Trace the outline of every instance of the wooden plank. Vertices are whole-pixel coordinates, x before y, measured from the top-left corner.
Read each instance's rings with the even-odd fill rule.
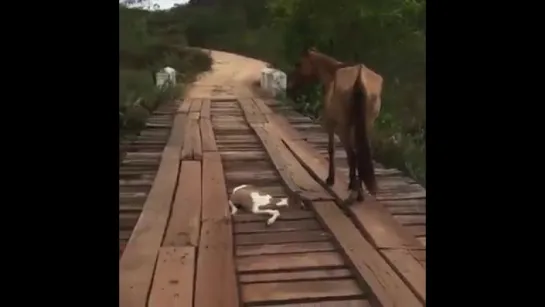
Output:
[[[242,256],[260,255],[279,254],[301,253],[322,252],[333,251],[337,249],[331,242],[325,241],[319,242],[300,242],[292,243],[276,244],[256,245],[236,246],[236,256]]]
[[[391,265],[406,282],[413,292],[417,294],[418,298],[422,301],[426,302],[426,275],[422,265],[406,250],[397,249],[393,250],[389,249],[380,250],[387,257],[385,257]]]
[[[318,224],[316,220],[308,219],[310,220],[290,221],[277,221],[273,224],[269,226],[262,222],[242,223],[236,223],[234,226],[234,234],[253,233],[280,232],[302,231],[307,230],[317,230],[321,229],[320,225]]]
[[[201,211],[201,163],[197,161],[183,161],[178,181],[178,186],[174,201],[172,206],[172,210],[163,244],[163,246],[197,246],[199,239]]]
[[[213,151],[217,151],[215,137],[214,133],[210,119],[205,118],[201,118],[200,121],[200,126],[202,141],[202,151],[204,152]]]
[[[188,121],[186,127],[185,135],[181,157],[182,160],[202,160],[202,148],[200,130],[199,124],[198,122],[199,114],[195,112],[191,112],[188,117]]]
[[[209,119],[211,118],[211,103],[210,99],[203,99],[200,118]]]
[[[407,248],[422,249],[423,245],[397,222],[384,206],[367,194],[366,201],[353,204],[348,208],[349,212],[360,229],[368,235],[372,242],[376,246],[380,248]],[[304,141],[295,141],[288,135],[283,132],[282,137],[284,142],[298,160],[310,174],[332,193],[336,196],[337,202],[341,202],[348,197],[347,182],[344,175],[336,171],[336,181],[334,187],[329,187],[324,183],[327,176],[327,163],[325,159]]]
[[[201,111],[202,103],[202,99],[193,99],[191,106],[189,110],[190,113],[195,112],[200,113]]]
[[[186,99],[179,105],[178,112],[179,113],[187,114],[188,113],[191,106],[193,100],[191,99]]]
[[[313,231],[287,232],[258,233],[248,234],[239,234],[235,235],[235,239],[237,246],[247,245],[266,244],[292,243],[295,242],[308,242],[325,241],[330,239],[330,235],[328,233],[321,230],[317,230]]]
[[[263,115],[255,105],[252,99],[250,98],[243,98],[245,99],[240,99],[238,100],[241,107],[246,118],[246,121],[250,123],[263,123],[267,122],[265,115]]]
[[[294,300],[303,301],[311,299],[315,300],[321,298],[344,297],[349,297],[362,296],[364,293],[352,279],[345,279],[343,280],[330,280],[282,282],[259,283],[249,284],[243,284],[241,287],[243,301],[247,304],[276,301],[287,301]],[[398,305],[401,306],[409,306],[407,305]]]
[[[254,103],[257,108],[262,114],[266,115],[271,114],[273,113],[271,109],[267,106],[263,100],[259,98],[253,98]]]
[[[239,273],[262,271],[289,270],[298,269],[324,268],[341,267],[345,265],[341,256],[336,252],[314,252],[316,253],[294,254],[264,255],[255,256],[239,257],[236,260],[237,269]]]
[[[375,248],[367,241],[364,239],[356,228],[337,206],[330,202],[314,202],[312,207],[316,210],[318,218],[333,233],[335,238],[348,258],[355,267],[363,280],[367,283],[383,306],[423,306],[415,295],[385,261]]]
[[[328,193],[310,177],[294,156],[286,147],[279,136],[276,132],[276,126],[268,124],[264,124],[263,126],[251,125],[253,129],[258,136],[269,155],[272,161],[286,186],[292,192],[292,197],[297,195],[309,200],[331,200],[334,198]]]
[[[147,298],[151,284],[158,251],[162,241],[170,212],[172,199],[178,174],[180,159],[180,134],[173,131],[163,152],[162,160],[153,184],[150,190],[141,214],[120,260],[119,269],[119,294],[121,307],[146,307]],[[180,122],[182,117],[178,117],[174,120]]]
[[[311,218],[314,218],[314,213],[310,211],[296,210],[298,211],[283,211],[279,217],[278,217],[277,221],[286,220],[299,220]],[[265,221],[270,217],[263,215],[258,215],[251,213],[240,213],[236,214],[233,218],[235,222],[239,223],[240,222],[246,222]]]
[[[195,247],[162,247],[159,252],[155,274],[149,300],[148,307],[192,307],[193,299],[195,261]]]
[[[201,238],[199,248],[197,264],[196,280],[195,301],[194,306],[205,307],[239,307],[238,288],[233,253],[233,245],[231,231],[231,225],[228,219],[222,220],[209,219],[202,222]],[[212,296],[209,289],[216,289]]]
[[[227,196],[227,192],[225,188],[225,184],[223,168],[220,154],[217,152],[205,152],[203,158],[202,185],[202,202],[203,206],[202,211],[202,220],[205,221],[210,219],[219,220],[231,219],[230,214]]]
[[[233,248],[232,223],[228,209],[228,200],[225,188],[223,169],[219,152],[205,152],[203,156],[202,189],[202,225],[197,264],[195,297],[194,306],[205,307],[239,307],[238,287],[236,277]],[[210,289],[216,289],[215,295],[210,295]]]
[[[354,300],[343,300],[327,301],[308,303],[300,303],[286,304],[272,305],[268,305],[268,307],[371,307],[372,305],[368,300],[364,299],[356,299]]]
[[[352,276],[350,270],[346,269],[319,269],[317,270],[308,270],[302,271],[286,272],[276,273],[276,272],[241,274],[239,277],[239,281],[242,283],[269,282],[288,281],[293,281],[325,279],[332,279],[347,278]]]

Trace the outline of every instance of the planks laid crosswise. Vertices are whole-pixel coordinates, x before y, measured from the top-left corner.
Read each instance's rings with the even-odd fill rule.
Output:
[[[284,117],[272,111],[264,100],[253,98],[235,98],[209,99],[205,97],[185,100],[177,106],[169,138],[161,155],[148,155],[160,161],[157,173],[141,179],[123,181],[126,186],[149,184],[150,189],[140,214],[125,215],[137,221],[132,232],[119,232],[129,238],[120,260],[120,307],[206,307],[269,306],[393,306],[421,307],[425,305],[425,247],[413,236],[407,233],[378,200],[370,199],[348,208],[349,217],[339,207],[340,200],[346,196],[346,180],[339,174],[336,185],[330,188],[323,182],[327,169],[327,161]],[[251,184],[277,198],[286,197],[304,202],[307,209],[294,205],[280,209],[281,215],[273,225],[267,226],[264,222],[269,216],[240,211],[231,217],[228,202],[229,192],[239,184]],[[149,129],[162,129],[164,125],[151,122]],[[426,233],[416,225],[412,233]],[[128,220],[123,220],[123,225],[129,225]],[[399,212],[407,209],[396,207]],[[391,186],[401,183],[392,181]]]

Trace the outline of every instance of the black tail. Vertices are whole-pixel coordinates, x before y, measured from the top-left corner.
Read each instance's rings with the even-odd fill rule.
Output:
[[[377,186],[374,169],[372,161],[370,144],[368,136],[367,126],[366,105],[367,100],[366,89],[362,86],[361,73],[362,67],[358,64],[358,72],[356,80],[353,87],[353,99],[352,104],[353,108],[352,117],[352,123],[355,133],[356,161],[359,178],[365,185],[370,194],[376,195],[377,190]]]

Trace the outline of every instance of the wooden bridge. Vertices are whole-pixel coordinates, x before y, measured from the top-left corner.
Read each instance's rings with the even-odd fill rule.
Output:
[[[337,147],[337,183],[329,188],[324,182],[327,172],[327,137],[320,126],[286,106],[250,91],[241,91],[225,85],[201,84],[201,90],[192,91],[185,99],[161,106],[153,115],[137,140],[122,147],[125,157],[120,168],[120,307],[154,307],[317,306],[399,306],[403,307],[426,306],[425,276],[426,267],[425,248],[425,190],[396,170],[376,166],[380,191],[376,200],[367,195],[366,200],[343,210],[339,200],[347,197],[347,175],[346,156],[339,143]],[[229,213],[228,197],[233,187],[250,183],[274,196],[283,197],[299,194],[306,199],[307,210],[297,207],[283,209],[277,222],[268,228],[265,224],[266,216],[258,216],[240,211],[232,218]],[[232,78],[231,74],[225,74],[225,80]]]

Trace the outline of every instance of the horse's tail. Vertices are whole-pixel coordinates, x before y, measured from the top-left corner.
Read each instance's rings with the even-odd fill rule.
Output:
[[[358,73],[353,87],[352,102],[352,122],[354,129],[356,156],[356,162],[359,178],[365,185],[370,194],[375,196],[377,191],[377,186],[373,164],[371,155],[371,151],[367,128],[367,107],[367,95],[365,87],[362,84],[361,73],[362,67],[358,64]]]

